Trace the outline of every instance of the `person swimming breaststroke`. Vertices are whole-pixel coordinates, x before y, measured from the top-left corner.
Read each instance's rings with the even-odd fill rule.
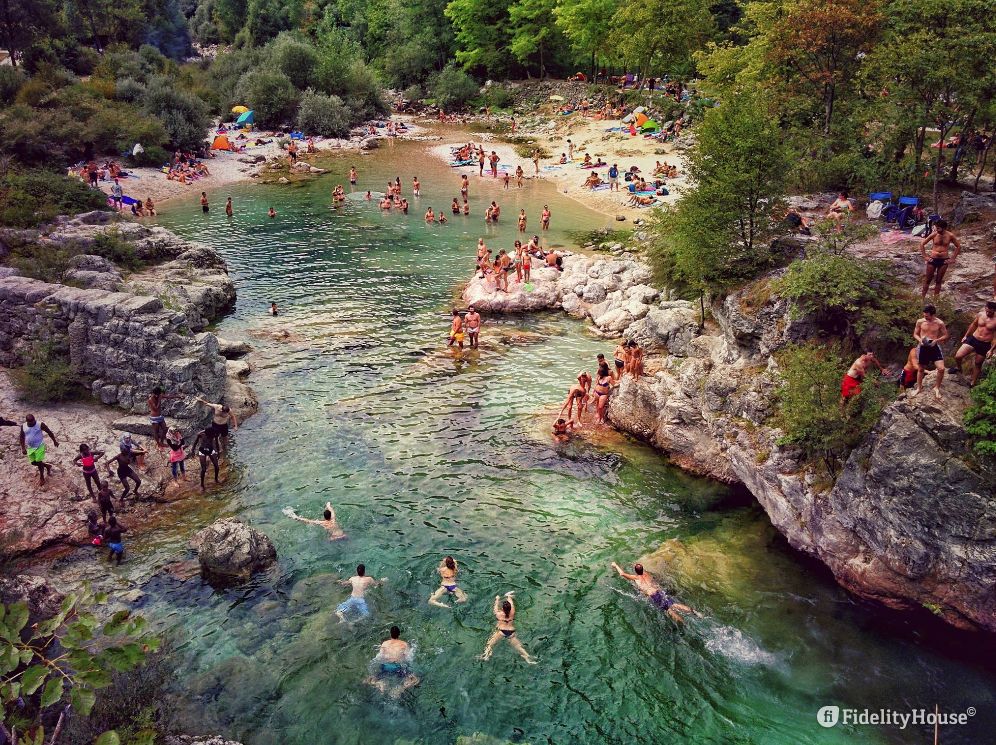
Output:
[[[387,580],[383,578],[380,582],[370,577],[366,576],[364,563],[356,566],[356,575],[346,580],[342,580],[339,584],[351,587],[351,596],[336,607],[335,612],[341,623],[351,623],[346,619],[346,614],[355,611],[359,618],[367,618],[370,613],[364,593],[370,588]]]
[[[322,520],[314,520],[300,516],[291,508],[284,509],[284,514],[292,519],[308,524],[320,526],[327,531],[329,541],[341,540],[347,538],[347,534],[339,525],[333,508],[330,502],[326,501]]]
[[[632,582],[637,589],[656,607],[667,614],[673,620],[678,623],[683,623],[682,614],[696,613],[691,607],[678,602],[672,597],[665,593],[658,582],[644,568],[642,564],[638,563],[634,565],[634,574],[627,574],[616,562],[612,562],[611,567],[617,572],[619,576]]]
[[[401,634],[400,628],[395,625],[390,628],[390,637],[381,644],[373,662],[377,667],[375,674],[368,677],[365,682],[383,693],[389,693],[393,698],[397,698],[420,682],[420,678],[412,672],[411,666],[414,656],[414,651],[408,643],[400,638]]]
[[[446,556],[437,568],[441,581],[441,585],[428,600],[429,604],[445,608],[452,607],[439,601],[445,595],[451,595],[455,597],[457,603],[467,603],[468,597],[457,584],[458,565],[452,556]]]

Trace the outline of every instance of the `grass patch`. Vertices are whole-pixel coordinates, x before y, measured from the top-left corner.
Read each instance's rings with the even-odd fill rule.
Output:
[[[51,342],[39,343],[33,348],[23,366],[12,371],[11,377],[23,396],[31,402],[43,403],[60,401],[76,397],[80,391],[80,387],[73,372],[67,353]]]

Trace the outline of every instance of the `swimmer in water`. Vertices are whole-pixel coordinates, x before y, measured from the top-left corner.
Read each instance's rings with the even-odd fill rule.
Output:
[[[287,516],[295,520],[312,525],[317,525],[325,529],[328,534],[328,540],[333,541],[344,539],[348,536],[339,525],[333,508],[330,502],[326,502],[322,520],[317,520],[309,519],[298,515],[290,508],[283,513]]]
[[[682,614],[693,613],[693,609],[686,605],[679,603],[673,598],[666,594],[657,581],[638,563],[634,565],[634,574],[625,573],[617,563],[612,562],[611,566],[617,572],[619,576],[632,582],[636,588],[648,598],[652,604],[661,610],[666,612],[668,616],[678,623],[683,623]]]
[[[270,312],[272,316],[277,316],[278,314],[278,310],[277,305],[275,302],[271,302],[270,307]]]
[[[566,420],[562,418],[558,418],[552,428],[554,440],[558,442],[567,442],[570,438],[570,433],[574,428],[574,422]]]
[[[528,664],[538,664],[530,656],[516,636],[516,632],[514,624],[515,610],[513,598],[514,592],[505,593],[504,600],[499,596],[495,596],[493,611],[497,621],[497,629],[487,642],[484,652],[478,658],[485,661],[490,659],[493,653],[493,647],[503,638],[508,639],[510,644]]]
[[[391,689],[390,695],[394,698],[398,698],[407,690],[417,685],[421,681],[411,670],[410,666],[413,656],[413,651],[408,643],[400,639],[400,630],[398,626],[392,626],[390,630],[390,637],[381,644],[377,655],[373,661],[379,665],[378,673],[367,678],[365,682],[385,694]],[[395,687],[390,681],[400,681]]]
[[[457,584],[458,566],[452,556],[446,556],[437,569],[441,579],[441,585],[428,600],[429,604],[445,608],[452,607],[439,601],[446,594],[454,595],[457,603],[467,602],[467,596]]]
[[[268,210],[268,216],[270,219],[274,219],[277,215],[277,214],[275,210],[271,205]]]
[[[361,619],[371,615],[365,597],[365,592],[370,588],[376,585],[379,581],[365,575],[365,564],[358,564],[355,575],[347,580],[340,581],[340,584],[352,587],[350,597],[336,607],[335,613],[341,623],[346,623],[346,613],[355,610]]]

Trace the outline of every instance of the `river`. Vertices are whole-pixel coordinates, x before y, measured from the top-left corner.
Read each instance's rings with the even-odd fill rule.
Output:
[[[419,143],[397,143],[369,155],[334,159],[333,173],[301,186],[235,186],[211,192],[212,211],[204,216],[195,201],[170,204],[159,223],[222,252],[238,285],[238,307],[216,328],[220,337],[250,338],[259,411],[234,437],[232,474],[224,487],[176,508],[175,528],[133,542],[134,572],[183,551],[185,535],[214,516],[238,515],[272,536],[280,558],[277,568],[227,592],[162,574],[147,585],[144,611],[171,637],[183,704],[175,715],[189,730],[223,733],[252,745],[453,743],[476,732],[506,743],[930,743],[931,727],[818,726],[820,707],[978,709],[966,726],[943,728],[941,743],[991,743],[996,681],[980,662],[931,649],[921,629],[886,624],[882,613],[854,601],[815,566],[789,550],[757,506],[719,486],[685,476],[648,448],[616,436],[555,446],[549,437],[550,407],[561,401],[577,372],[613,348],[567,317],[487,318],[480,353],[453,357],[445,349],[449,305],[473,267],[474,244],[481,234],[495,247],[511,247],[519,206],[527,207],[532,233],[544,202],[554,212],[550,243],[571,243],[567,232],[612,224],[541,183],[503,193],[499,185],[471,177],[472,216],[429,228],[420,218],[427,204],[446,211],[458,191],[456,171],[427,157]],[[641,600],[608,568],[612,559],[628,564],[663,548],[663,583],[704,615],[679,628]],[[413,644],[421,685],[394,702],[362,683],[378,645],[395,622]],[[354,162],[360,170],[360,187],[378,189],[398,174],[409,197],[411,177],[418,174],[424,188],[409,217],[384,213],[362,200],[330,209],[329,192]],[[493,627],[492,598],[509,590],[516,591],[518,636],[540,664],[527,667],[504,641],[488,663],[476,659]],[[337,623],[331,611],[347,594],[340,584],[360,561],[386,583],[371,594],[372,618],[350,626]],[[448,610],[425,604],[438,583],[434,568],[446,552],[456,556],[470,603]],[[321,529],[286,519],[284,507],[317,518],[328,499],[350,538],[329,544]],[[503,206],[503,224],[485,230],[482,206],[493,198]],[[234,197],[235,217],[228,221],[222,208],[227,194]],[[266,314],[271,300],[282,310],[276,320]]]

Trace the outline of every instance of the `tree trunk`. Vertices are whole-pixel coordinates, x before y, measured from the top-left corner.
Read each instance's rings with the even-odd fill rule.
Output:
[[[704,290],[700,290],[700,322],[698,332],[699,330],[700,335],[704,329],[705,316],[704,299]]]
[[[932,207],[937,214],[941,214],[939,199],[939,193],[940,173],[943,163],[944,142],[947,134],[950,130],[942,120],[939,124],[940,132],[937,151],[933,173]]]
[[[823,130],[824,136],[828,138],[830,134],[831,126],[831,120],[833,112],[835,95],[835,85],[828,83],[825,86],[824,98],[825,118]]]
[[[972,109],[961,129],[960,145],[956,148],[949,175],[949,180],[955,184],[957,184],[959,166],[968,147],[967,138],[971,135],[971,131],[974,124],[975,109]]]
[[[989,136],[986,146],[983,150],[980,159],[979,168],[974,180],[973,189],[974,193],[978,193],[978,188],[981,177],[984,172],[987,163],[988,155],[993,143],[993,139],[996,138],[996,134]]]
[[[15,48],[13,26],[10,16],[9,0],[2,0],[2,6],[4,23],[4,27],[7,32],[6,37],[6,45],[9,53],[12,66],[15,68],[17,67],[17,51]]]
[[[67,708],[66,706],[60,713],[53,733],[48,745],[56,745],[58,738],[60,737],[63,726]]]
[[[596,49],[593,49],[591,55],[590,82],[595,82],[596,78],[597,68]]]

